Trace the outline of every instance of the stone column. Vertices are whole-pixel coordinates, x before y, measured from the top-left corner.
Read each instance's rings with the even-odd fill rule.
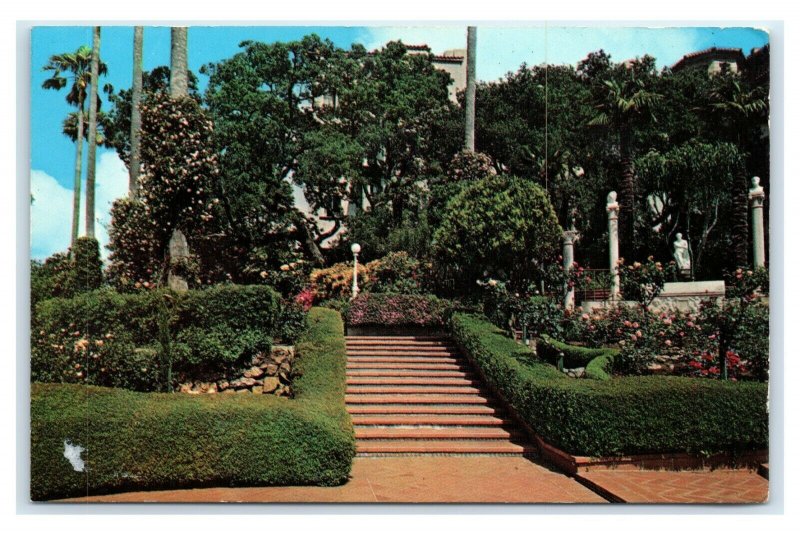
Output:
[[[573,267],[574,259],[574,244],[578,239],[580,234],[575,230],[574,221],[569,231],[564,231],[563,236],[562,248],[563,266],[566,275],[569,275]],[[570,310],[574,307],[575,301],[574,295],[575,293],[574,288],[569,287],[568,282],[565,290],[564,305],[565,309]]]
[[[752,177],[752,186],[749,192],[749,197],[751,204],[752,237],[753,241],[753,261],[756,268],[765,266],[765,245],[764,234],[763,211],[763,205],[765,197],[764,189],[760,185],[760,177]]]
[[[608,213],[609,251],[609,257],[611,280],[610,299],[614,301],[618,300],[620,295],[620,283],[618,271],[619,250],[618,235],[618,221],[620,205],[617,201],[617,192],[611,191],[607,197],[607,204],[606,209]]]
[[[360,253],[361,247],[359,244],[355,243],[351,247],[351,251],[354,257],[353,271],[352,290],[352,295],[351,299],[355,299],[358,295],[360,289],[358,285],[358,254]]]

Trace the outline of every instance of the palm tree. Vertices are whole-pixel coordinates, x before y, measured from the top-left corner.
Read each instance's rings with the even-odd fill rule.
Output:
[[[129,166],[129,196],[135,199],[138,195],[139,185],[138,181],[140,170],[140,157],[141,113],[140,107],[142,96],[143,75],[142,70],[143,35],[143,26],[137,26],[134,28],[133,55],[133,79],[131,99],[131,123],[130,127],[131,151]]]
[[[88,148],[86,196],[85,223],[85,232],[87,237],[95,238],[95,191],[97,142],[90,142],[97,139],[97,126],[99,71],[100,37],[100,27],[96,26],[93,30],[93,41],[91,65],[91,82],[89,105],[89,130],[88,137],[90,141]]]
[[[171,27],[171,55],[170,96],[173,98],[188,96],[188,36],[186,27]]]
[[[71,245],[77,240],[79,226],[82,153],[84,136],[85,102],[87,95],[87,89],[91,84],[91,62],[92,50],[85,45],[78,48],[77,52],[60,54],[51,56],[47,64],[43,67],[43,71],[52,71],[51,77],[45,80],[41,86],[45,89],[60,90],[66,87],[71,82],[66,98],[67,103],[77,108],[76,154],[74,174],[73,212],[71,234]],[[106,73],[106,66],[103,62],[99,62],[98,69],[99,76]]]
[[[760,87],[750,90],[743,86],[738,76],[733,73],[723,73],[716,81],[715,88],[709,93],[712,124],[721,129],[723,135],[733,142],[742,154],[748,154],[750,138],[768,111],[768,103]],[[744,159],[736,171],[733,196],[733,216],[732,227],[734,259],[737,267],[744,267],[748,265],[748,199],[749,184]]]
[[[654,120],[653,109],[655,103],[660,99],[661,95],[648,90],[643,80],[635,76],[634,69],[629,69],[630,74],[622,82],[615,80],[604,80],[605,91],[595,105],[597,113],[589,122],[589,126],[602,126],[607,128],[618,136],[617,142],[620,158],[621,171],[620,194],[621,200],[620,227],[622,229],[624,254],[631,254],[634,243],[635,204],[635,175],[633,161],[633,138],[636,128],[647,121]]]
[[[467,55],[466,60],[467,64],[465,100],[465,149],[475,152],[475,111],[476,89],[476,27],[470,26],[467,30]]]

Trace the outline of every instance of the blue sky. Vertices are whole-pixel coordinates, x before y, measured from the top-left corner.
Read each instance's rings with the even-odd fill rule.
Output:
[[[768,35],[763,31],[747,28],[704,28],[544,27],[478,26],[477,75],[480,80],[495,80],[524,63],[576,64],[590,52],[603,48],[617,61],[649,54],[656,57],[659,67],[671,65],[686,53],[714,46],[742,48],[745,53],[768,42]],[[76,50],[81,44],[91,45],[92,27],[34,27],[31,42],[31,188],[36,200],[31,208],[31,257],[40,259],[68,247],[75,146],[61,132],[61,121],[71,110],[64,100],[65,92],[47,91],[40,87],[49,74],[41,70],[51,55]],[[435,53],[465,47],[465,27],[451,26],[356,27],[319,26],[315,27],[280,26],[264,27],[222,26],[192,26],[189,31],[189,67],[197,73],[201,65],[230,57],[238,51],[238,45],[242,40],[279,41],[294,40],[313,32],[345,48],[356,41],[370,48],[378,48],[390,40],[400,39],[409,44],[427,43]],[[101,56],[108,66],[108,75],[102,83],[110,83],[117,89],[130,88],[132,75],[132,27],[108,26],[102,28]],[[126,194],[128,172],[114,151],[99,150],[97,205],[99,222],[98,237],[103,244],[107,241],[108,210],[113,199]],[[146,27],[144,34],[144,70],[169,64],[169,27]],[[206,77],[199,74],[201,91],[205,87]]]

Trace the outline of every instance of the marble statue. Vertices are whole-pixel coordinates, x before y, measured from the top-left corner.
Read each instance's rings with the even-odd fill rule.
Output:
[[[689,243],[683,238],[682,233],[677,233],[675,242],[673,244],[674,249],[673,256],[680,271],[689,271],[691,268],[691,262],[689,252]]]

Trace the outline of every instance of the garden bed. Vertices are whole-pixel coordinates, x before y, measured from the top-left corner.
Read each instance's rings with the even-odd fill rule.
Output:
[[[735,382],[683,377],[627,377],[601,381],[574,380],[567,377],[552,366],[538,360],[529,349],[504,336],[501,331],[482,317],[456,313],[451,320],[453,337],[493,388],[513,409],[516,414],[532,432],[546,443],[575,457],[612,457],[651,454],[706,454],[723,453],[740,456],[767,449],[768,439],[767,384],[752,382]]]
[[[346,356],[342,320],[336,311],[318,308],[309,311],[308,329],[297,344],[297,377],[294,383],[295,399],[253,395],[211,396],[141,393],[119,389],[65,384],[33,383],[31,398],[31,499],[42,500],[134,490],[179,488],[209,486],[336,485],[347,480],[355,450],[353,429],[344,404]],[[71,461],[64,455],[73,452]]]

